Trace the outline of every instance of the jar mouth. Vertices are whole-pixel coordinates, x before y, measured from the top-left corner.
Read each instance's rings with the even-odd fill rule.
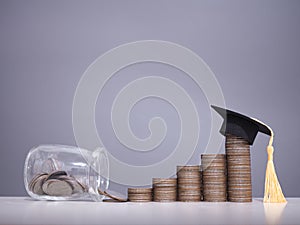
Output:
[[[105,149],[103,148],[98,148],[92,152],[92,159],[91,157],[89,161],[86,162],[90,165],[89,170],[89,190],[88,190],[91,197],[94,201],[99,201],[103,200],[104,196],[100,194],[98,190],[105,191],[108,189],[109,183],[109,165],[107,153]]]

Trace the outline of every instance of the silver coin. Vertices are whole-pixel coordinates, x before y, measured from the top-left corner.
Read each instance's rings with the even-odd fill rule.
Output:
[[[73,191],[71,186],[68,182],[61,180],[54,179],[50,179],[45,182],[42,187],[44,192],[51,196],[71,196]]]
[[[47,175],[45,174],[40,176],[34,181],[32,189],[32,192],[38,195],[43,195],[44,193],[43,188],[42,190],[42,186],[47,177]]]
[[[68,180],[64,180],[72,187],[72,192],[73,194],[82,193],[84,192],[84,189],[77,180],[73,179],[66,179]]]
[[[40,176],[47,175],[47,173],[40,173],[42,174],[38,174],[34,176],[31,180],[28,185],[29,190],[32,191],[33,189],[33,187],[36,181]]]
[[[60,176],[64,176],[63,175],[67,176],[67,175],[66,171],[54,171],[52,172],[48,175],[47,180],[54,179],[55,179]]]

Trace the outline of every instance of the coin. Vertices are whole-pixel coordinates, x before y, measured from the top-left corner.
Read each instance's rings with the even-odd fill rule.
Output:
[[[125,198],[110,194],[105,191],[103,191],[99,188],[98,187],[98,192],[99,194],[107,197],[111,200],[113,200],[108,202],[112,202],[114,201],[118,202],[125,202],[128,200],[126,199]]]
[[[153,185],[161,186],[170,185],[172,186],[173,185],[177,183],[177,178],[154,178],[152,179],[153,181]]]
[[[125,201],[117,201],[119,200],[112,199],[108,198],[110,199],[103,199],[103,202],[112,203],[122,203]]]
[[[55,179],[60,176],[67,176],[67,173],[64,171],[54,171],[48,175],[47,180],[51,179]]]
[[[152,193],[152,188],[128,188],[128,193],[136,193],[134,194],[143,193],[141,194],[148,193]]]
[[[40,176],[33,182],[32,191],[32,192],[38,195],[43,195],[44,193],[42,189],[42,186],[43,184],[46,179],[47,175],[46,176],[45,174]]]
[[[191,172],[200,171],[200,165],[187,165],[185,166],[177,166],[177,173],[180,172],[185,172],[189,171]]]
[[[66,171],[54,171],[50,173],[49,174],[45,173],[38,174],[30,181],[28,186],[29,190],[36,194],[40,195],[63,196],[68,196],[73,194],[82,193],[87,191],[87,187],[80,182],[74,177],[70,175],[69,174],[68,176]],[[71,194],[70,191],[70,187],[71,189]],[[61,181],[63,182],[58,182]]]
[[[83,187],[77,180],[73,179],[65,179],[65,180],[72,188],[72,190],[74,194],[77,193],[82,193],[84,192],[84,188]]]
[[[40,173],[42,174],[38,174],[34,176],[31,180],[28,185],[29,190],[33,192],[34,192],[33,189],[38,179],[40,179],[40,177],[41,177],[45,178],[47,175],[47,173]]]
[[[72,195],[72,189],[71,185],[70,185],[65,181],[60,180],[56,179],[52,179],[45,181],[43,185],[42,186],[43,192],[47,194],[47,195],[54,196],[68,196]]]

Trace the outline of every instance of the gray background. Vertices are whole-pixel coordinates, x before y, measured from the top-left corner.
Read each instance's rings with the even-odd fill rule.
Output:
[[[300,185],[299,164],[300,156],[299,141],[300,109],[299,104],[300,66],[300,1],[175,1],[1,1],[0,6],[0,134],[0,179],[0,195],[26,195],[23,183],[23,163],[29,148],[41,144],[54,143],[76,145],[72,128],[72,103],[75,89],[85,69],[101,54],[121,44],[138,40],[151,39],[170,41],[188,47],[204,59],[214,72],[223,90],[227,107],[261,119],[271,126],[276,133],[275,146],[275,156],[277,172],[286,196],[300,196]],[[190,163],[199,162],[199,154],[204,151],[209,125],[209,107],[201,90],[197,90],[195,84],[183,74],[173,68],[157,64],[146,63],[122,70],[110,81],[98,100],[96,122],[103,140],[109,151],[132,164],[139,163],[138,157],[144,158],[130,151],[118,151],[124,147],[114,137],[107,119],[113,94],[119,87],[140,75],[162,75],[174,79],[188,91],[195,102],[200,113],[200,123],[202,131],[197,151]],[[134,108],[131,117],[132,129],[143,137],[147,136],[146,124],[149,118],[158,115],[163,116],[170,127],[164,148],[147,158],[146,163],[152,163],[163,158],[177,141],[178,129],[177,114],[171,106],[157,99],[147,99]],[[264,175],[267,156],[265,150],[268,139],[265,135],[259,134],[252,149],[252,164],[254,196],[263,196]],[[125,188],[114,183],[111,188],[124,193]]]

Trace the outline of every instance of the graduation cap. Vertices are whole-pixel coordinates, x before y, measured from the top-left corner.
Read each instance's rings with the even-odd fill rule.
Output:
[[[211,105],[212,108],[222,116],[224,120],[222,126],[220,130],[220,133],[224,135],[224,136],[228,134],[234,135],[238,137],[240,137],[248,141],[250,145],[252,145],[255,139],[258,132],[261,132],[271,136],[271,132],[269,128],[265,125],[260,123],[256,120],[236,112],[226,109],[221,108],[213,105]]]

